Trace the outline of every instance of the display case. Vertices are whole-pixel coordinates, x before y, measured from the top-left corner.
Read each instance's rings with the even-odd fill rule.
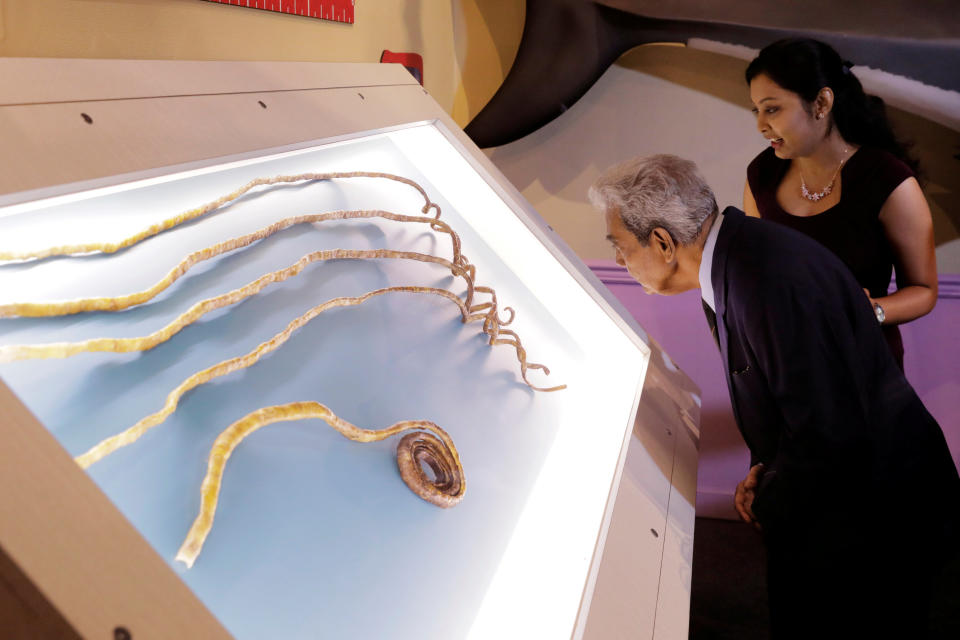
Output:
[[[5,141],[0,182],[0,330],[2,513],[0,544],[12,595],[24,610],[54,612],[81,637],[429,637],[686,637],[699,417],[697,390],[401,66],[291,63],[218,63],[0,59],[0,130]],[[429,420],[454,442],[466,485],[443,509],[412,492],[398,470],[397,436],[369,435],[409,420],[417,431]],[[225,428],[266,407],[291,407],[295,402],[324,408],[298,420],[288,413],[244,437],[221,461],[222,478],[212,524],[199,554],[182,563],[182,545],[204,505],[209,458]],[[135,425],[143,432],[92,464],[84,452]],[[415,467],[437,483],[445,472],[416,455]]]

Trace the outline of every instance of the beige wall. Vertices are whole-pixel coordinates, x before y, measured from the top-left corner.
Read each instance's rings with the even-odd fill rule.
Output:
[[[465,126],[496,91],[513,62],[523,29],[524,0],[356,0],[354,25],[217,4],[200,0],[0,0],[0,56],[30,57],[359,62],[376,62],[384,48],[397,52],[414,52],[423,55],[425,87],[460,126]]]
[[[757,131],[744,79],[746,61],[726,55],[678,46],[651,45],[638,47],[623,55],[578,102],[556,120],[516,142],[486,151],[493,162],[583,259],[612,258],[612,252],[585,194],[589,186],[603,168],[636,154],[671,153],[690,158],[700,166],[717,195],[719,204],[741,206],[747,165],[754,156],[765,148],[766,142]],[[900,136],[913,143],[912,152],[919,158],[925,179],[924,188],[933,217],[939,272],[960,274],[960,160],[954,157],[960,147],[960,132],[898,109],[889,108],[890,117]]]

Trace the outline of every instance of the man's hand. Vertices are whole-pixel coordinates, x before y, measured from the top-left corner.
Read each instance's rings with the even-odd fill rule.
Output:
[[[758,528],[760,528],[752,511],[752,504],[756,495],[756,490],[764,471],[764,466],[762,463],[754,466],[750,469],[746,478],[737,485],[735,496],[735,506],[738,513],[745,522],[752,523]]]

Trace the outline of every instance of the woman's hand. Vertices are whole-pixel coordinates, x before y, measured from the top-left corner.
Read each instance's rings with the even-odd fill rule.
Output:
[[[752,504],[756,496],[756,491],[764,472],[764,465],[762,463],[752,466],[745,479],[738,483],[735,495],[735,506],[738,513],[743,520],[748,523],[753,523],[759,530],[760,526],[752,511]]]

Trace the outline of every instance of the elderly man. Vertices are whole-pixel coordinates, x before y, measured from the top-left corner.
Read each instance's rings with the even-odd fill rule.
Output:
[[[589,190],[592,203],[603,212],[617,261],[650,293],[669,295],[700,287],[708,322],[720,349],[735,419],[751,453],[751,468],[736,490],[736,507],[742,518],[762,529],[768,560],[768,588],[774,637],[821,638],[920,638],[924,633],[930,592],[949,543],[956,543],[960,506],[960,480],[941,431],[893,360],[868,299],[840,259],[811,239],[779,225],[754,219],[731,207],[719,213],[713,194],[692,163],[672,155],[635,158],[604,172]]]

